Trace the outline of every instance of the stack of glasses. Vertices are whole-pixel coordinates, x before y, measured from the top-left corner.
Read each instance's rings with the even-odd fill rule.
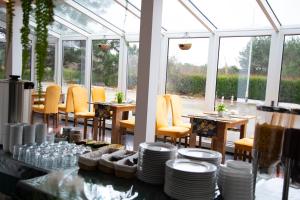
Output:
[[[13,158],[35,166],[41,168],[49,170],[52,169],[62,169],[71,168],[77,166],[78,157],[83,154],[91,151],[90,147],[79,146],[75,144],[71,144],[67,142],[49,143],[45,142],[40,145],[14,145]]]

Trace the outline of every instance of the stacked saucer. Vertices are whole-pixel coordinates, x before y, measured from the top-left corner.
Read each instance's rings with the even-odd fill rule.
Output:
[[[167,161],[166,166],[165,179],[164,192],[169,196],[175,199],[182,200],[196,199],[199,200],[212,200],[215,198],[216,186],[216,179],[217,167],[213,164],[206,162],[202,162],[193,160],[183,159],[176,159]]]
[[[183,148],[178,150],[178,157],[180,158],[193,159],[191,160],[203,161],[208,162],[214,164],[218,167],[221,163],[222,159],[222,154],[218,152],[210,150],[203,149],[197,148]]]
[[[218,185],[222,196],[224,200],[238,199],[241,200],[252,200],[253,198],[253,191],[254,187],[253,180],[252,168],[251,164],[245,162],[239,161],[235,161],[229,160],[231,161],[227,161],[225,165],[221,165],[220,168],[218,176]]]
[[[165,165],[166,161],[170,160],[175,158],[177,148],[174,146],[169,144],[161,143],[141,143],[139,147],[139,156],[137,168],[137,177],[142,181],[153,184],[163,184],[164,180]]]

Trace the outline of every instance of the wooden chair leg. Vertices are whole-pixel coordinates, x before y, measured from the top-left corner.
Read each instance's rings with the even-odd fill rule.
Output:
[[[77,125],[77,119],[74,115],[74,127],[78,126]]]
[[[102,128],[101,130],[102,124],[102,120],[100,117],[99,122],[98,128],[99,140],[102,141],[103,141],[102,134]]]
[[[65,114],[65,126],[68,126],[68,122],[69,118],[68,113],[67,111]]]
[[[105,140],[105,131],[106,127],[105,122],[105,118],[103,118],[102,127],[102,132],[103,140]]]
[[[59,113],[56,113],[56,128],[58,128],[59,120]]]
[[[84,118],[84,139],[87,139],[87,118]]]
[[[55,113],[52,114],[53,120],[53,128],[56,126],[55,123],[56,125],[55,120],[55,116],[56,118]]]
[[[186,136],[185,139],[185,145],[184,143],[185,148],[187,148],[188,138],[188,136]]]
[[[238,149],[235,147],[234,154],[234,160],[237,160]]]
[[[165,144],[167,140],[167,136],[164,136],[163,141]]]
[[[202,138],[203,137],[199,136],[199,148],[203,147],[202,146]]]
[[[49,127],[49,114],[46,114],[46,119],[48,129]]]

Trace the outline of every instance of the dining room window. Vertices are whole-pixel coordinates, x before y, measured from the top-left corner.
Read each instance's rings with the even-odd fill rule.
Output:
[[[84,40],[65,40],[67,41],[63,41],[63,59],[62,80],[62,91],[66,93],[67,91],[67,86],[70,84],[79,84],[84,85],[85,81],[85,56],[86,41]]]
[[[166,94],[175,94],[180,96],[182,100],[183,112],[185,114],[195,114],[199,113],[204,110],[205,106],[205,97],[206,77],[208,57],[209,42],[209,38],[175,38],[173,39],[169,39],[168,58],[167,70],[166,83]]]
[[[51,43],[49,43],[47,49],[47,55],[45,65],[45,71],[42,83],[43,88],[48,88],[46,87],[52,84],[55,83],[55,60],[56,62],[55,55],[55,44]]]
[[[136,100],[137,79],[138,64],[139,48],[139,42],[129,42],[128,47],[127,67],[127,89],[126,98],[130,100]]]
[[[300,108],[300,35],[285,35],[284,46],[282,61],[281,76],[280,82],[279,99],[279,106],[295,107]]]
[[[105,88],[107,100],[113,100],[118,89],[118,77],[119,61],[120,39],[102,39],[100,40],[93,40],[92,45],[92,59],[91,82],[91,86],[102,86]]]
[[[216,95],[215,104],[222,102],[224,102],[228,110],[235,113],[248,114],[256,114],[256,103],[263,103],[265,99],[267,78],[271,36],[255,36],[253,37],[222,37],[220,40],[220,44],[218,64],[218,68],[216,90]]]

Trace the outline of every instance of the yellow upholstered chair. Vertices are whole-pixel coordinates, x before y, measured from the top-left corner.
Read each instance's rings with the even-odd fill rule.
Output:
[[[92,98],[93,102],[105,102],[106,100],[105,88],[103,87],[93,87],[92,90]]]
[[[172,112],[172,125],[174,126],[185,127],[190,129],[191,131],[191,124],[189,123],[184,123],[182,120],[182,103],[181,98],[177,95],[169,95],[170,101]]]
[[[161,136],[171,137],[171,141],[176,144],[177,143],[177,139],[184,138],[185,138],[185,143],[187,143],[187,138],[189,134],[190,130],[189,128],[180,126],[169,126],[168,121],[169,101],[168,103],[169,98],[159,95],[157,98],[156,118],[156,135]]]
[[[84,120],[84,139],[88,138],[87,137],[87,120],[89,119],[93,119],[95,115],[95,113],[89,111],[88,96],[88,94],[87,89],[81,86],[77,86],[72,88],[73,99],[74,107],[74,126],[77,126],[77,122],[78,118],[83,118]]]
[[[74,112],[73,98],[72,89],[74,87],[76,87],[76,85],[70,85],[68,88],[67,92],[66,103],[64,104],[59,104],[58,109],[60,114],[64,114],[65,116],[65,125],[68,126],[68,118],[69,120],[68,115],[69,113]]]
[[[44,121],[49,127],[49,115],[53,115],[53,125],[56,118],[56,127],[58,127],[58,107],[61,91],[61,87],[57,85],[52,85],[47,87],[45,95],[45,100],[44,104],[42,104],[32,105],[32,110],[31,123],[33,123],[34,112],[35,113],[40,113],[44,115]]]

